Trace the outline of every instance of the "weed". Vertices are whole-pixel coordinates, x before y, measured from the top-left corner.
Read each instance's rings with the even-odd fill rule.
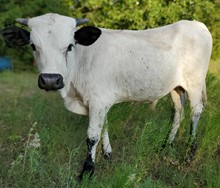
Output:
[[[189,165],[184,164],[184,160],[188,145],[190,126],[189,128],[190,116],[189,104],[186,105],[185,112],[185,118],[182,123],[177,135],[173,146],[162,147],[170,131],[172,123],[172,102],[169,96],[162,98],[157,105],[156,111],[152,111],[148,104],[140,103],[124,103],[115,105],[108,114],[108,126],[110,139],[113,150],[111,161],[106,161],[102,156],[101,148],[98,150],[97,157],[96,170],[93,178],[90,182],[85,178],[81,184],[77,182],[76,178],[80,171],[86,155],[86,132],[88,124],[88,117],[75,115],[66,110],[61,99],[58,94],[54,92],[50,93],[39,90],[36,83],[37,75],[33,73],[26,73],[18,74],[10,72],[2,72],[0,76],[0,168],[0,187],[88,187],[95,188],[130,187],[134,188],[157,187],[220,187],[220,167],[219,163],[220,157],[220,122],[220,101],[219,97],[220,93],[220,80],[214,74],[209,74],[207,78],[207,84],[208,100],[206,104],[204,112],[199,123],[197,139],[198,141],[198,149],[195,156],[195,160]]]

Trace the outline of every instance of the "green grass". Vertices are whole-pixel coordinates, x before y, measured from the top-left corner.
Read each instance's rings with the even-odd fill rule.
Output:
[[[116,105],[112,108],[108,114],[108,119],[110,138],[113,149],[112,157],[112,161],[106,161],[102,156],[101,143],[98,149],[95,175],[91,181],[84,180],[82,183],[78,184],[75,178],[80,171],[86,155],[86,135],[88,123],[88,117],[73,114],[65,109],[63,102],[58,93],[54,92],[46,92],[38,89],[37,82],[37,74],[31,73],[23,73],[1,72],[0,77],[0,187],[48,187],[93,187],[107,188],[140,187],[140,188],[151,187],[220,187],[220,107],[220,80],[215,76],[211,74],[207,77],[208,95],[208,102],[199,123],[198,138],[198,149],[194,160],[190,165],[184,164],[184,157],[186,156],[187,144],[189,137],[189,128],[190,114],[188,104],[186,107],[186,116],[180,128],[173,147],[167,147],[162,150],[163,145],[171,128],[172,118],[173,113],[172,106],[172,102],[169,96],[165,97],[159,101],[155,112],[151,110],[148,104],[140,103],[124,103]]]

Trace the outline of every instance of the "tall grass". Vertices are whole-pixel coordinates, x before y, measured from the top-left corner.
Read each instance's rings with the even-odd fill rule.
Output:
[[[190,116],[189,105],[186,105],[186,117],[181,125],[173,147],[161,148],[165,142],[171,128],[173,111],[170,96],[167,96],[160,100],[155,111],[151,110],[148,104],[142,103],[124,103],[116,105],[112,108],[108,114],[108,123],[111,143],[113,148],[112,161],[107,161],[103,158],[102,153],[101,145],[98,147],[96,169],[93,179],[90,181],[85,180],[80,184],[76,181],[76,177],[80,171],[86,154],[86,132],[88,124],[88,117],[84,116],[75,115],[67,111],[64,107],[63,102],[58,93],[41,91],[37,86],[37,75],[33,73],[23,73],[1,72],[0,78],[0,187],[95,187],[112,188],[133,187],[220,187],[220,108],[220,80],[215,76],[211,74],[207,77],[208,99],[204,112],[199,123],[198,138],[198,149],[194,160],[190,165],[184,162],[188,145]]]

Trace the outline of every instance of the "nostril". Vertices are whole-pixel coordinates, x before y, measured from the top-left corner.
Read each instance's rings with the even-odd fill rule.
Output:
[[[46,83],[44,78],[43,75],[39,75],[38,81],[38,85],[41,89],[45,89]]]
[[[55,75],[54,76],[54,85],[55,89],[61,89],[63,86],[63,77],[59,74]]]
[[[45,86],[46,84],[46,83],[43,77],[41,75],[40,80],[41,85]]]
[[[61,77],[57,78],[56,83],[55,81],[56,86],[60,86],[61,84],[61,78],[59,78]]]

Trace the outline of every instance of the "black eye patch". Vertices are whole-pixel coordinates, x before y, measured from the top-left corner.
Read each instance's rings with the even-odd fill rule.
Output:
[[[86,46],[92,45],[100,36],[102,33],[102,31],[98,28],[90,26],[86,26],[76,31],[74,37],[76,41],[76,43]]]

